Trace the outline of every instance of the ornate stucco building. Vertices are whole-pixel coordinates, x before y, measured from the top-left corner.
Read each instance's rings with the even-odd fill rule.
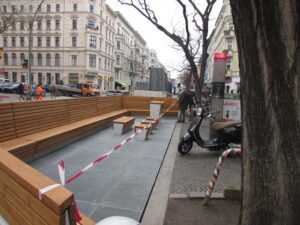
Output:
[[[31,61],[32,69],[32,82],[36,83],[49,84],[85,82],[89,81],[99,84],[100,88],[108,90],[114,88],[114,38],[115,32],[114,28],[116,16],[114,12],[105,4],[105,0],[45,0],[41,6],[34,21],[32,33],[32,52],[29,59],[29,25],[37,8],[39,1],[25,0],[9,0],[5,6],[8,14],[14,8],[19,10],[17,22],[12,25],[9,29],[2,33],[3,58],[0,62],[0,71],[6,77],[15,82],[19,82],[27,80],[28,69],[21,66],[25,59]]]

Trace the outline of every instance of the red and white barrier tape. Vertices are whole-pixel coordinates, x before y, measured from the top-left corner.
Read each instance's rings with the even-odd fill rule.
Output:
[[[208,205],[208,202],[213,191],[217,178],[220,173],[221,166],[228,155],[230,155],[234,153],[236,154],[240,154],[241,153],[241,149],[236,149],[232,148],[234,149],[229,149],[223,152],[221,156],[219,158],[217,163],[212,177],[210,183],[209,181],[209,186],[204,200],[203,205]]]
[[[67,184],[74,180],[74,179],[78,177],[88,170],[92,168],[93,166],[107,157],[115,151],[124,145],[131,140],[136,136],[142,132],[142,131],[151,126],[151,124],[150,124],[146,127],[145,127],[131,135],[131,136],[122,141],[121,143],[116,146],[111,150],[97,159],[93,161],[76,174],[66,181],[65,184]],[[65,179],[65,170],[63,161],[61,161],[58,163],[60,179],[64,181]],[[177,100],[173,102],[173,103],[166,111],[159,116],[160,119],[166,112],[167,112],[176,104]]]
[[[69,183],[81,175],[85,172],[90,169],[96,164],[104,159],[131,140],[139,134],[144,130],[151,126],[151,124],[148,124],[150,125],[144,127],[127,138],[120,143],[111,150],[97,159],[93,161],[76,174],[69,179],[65,182],[65,168],[64,163],[63,161],[59,161],[58,164],[59,174],[62,185],[68,184]],[[79,212],[76,206],[76,203],[74,199],[75,215],[76,222],[78,222],[81,220]],[[162,113],[156,121],[160,118],[174,106],[178,100],[177,100],[173,102],[173,104],[163,113]]]

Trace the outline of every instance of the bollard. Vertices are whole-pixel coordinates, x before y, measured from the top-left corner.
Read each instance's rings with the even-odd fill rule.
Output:
[[[220,157],[219,158],[218,162],[216,166],[212,177],[210,183],[209,181],[209,186],[207,191],[206,194],[203,204],[205,206],[207,206],[211,195],[213,191],[218,175],[219,175],[221,166],[223,162],[227,156],[233,153],[238,154],[242,153],[241,152],[241,149],[229,149],[225,151],[224,151]]]

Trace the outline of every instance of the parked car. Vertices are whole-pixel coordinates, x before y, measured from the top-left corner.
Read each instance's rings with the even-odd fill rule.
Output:
[[[0,78],[0,92],[4,92],[4,90],[7,85],[11,83],[8,79],[2,78]]]
[[[112,96],[125,95],[129,95],[130,91],[126,90],[111,90],[113,91],[109,91],[105,94],[108,96]]]
[[[9,79],[4,78],[0,78],[0,83],[9,83],[10,82]]]
[[[42,89],[43,89],[47,92],[51,93],[52,87],[52,85],[50,84],[45,84],[47,85],[42,85]]]
[[[13,83],[9,82],[4,82],[6,83],[1,83],[0,87],[0,91],[3,92],[8,92],[9,87],[12,86]]]
[[[11,83],[11,84],[6,86],[5,88],[5,92],[14,93],[18,93],[18,88],[20,84],[21,83]],[[24,86],[24,83],[23,84]]]

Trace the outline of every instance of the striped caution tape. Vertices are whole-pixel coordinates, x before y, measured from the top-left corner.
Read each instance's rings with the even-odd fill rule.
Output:
[[[151,124],[148,124],[150,125],[144,127],[127,138],[120,143],[111,150],[97,159],[93,161],[68,180],[65,183],[65,168],[64,163],[63,161],[59,161],[58,164],[59,174],[62,185],[65,185],[69,183],[90,169],[95,165],[101,161],[106,158],[115,151],[124,145],[135,137],[139,134],[144,130],[151,126]],[[75,218],[76,222],[79,222],[81,219],[78,208],[77,208],[75,200],[75,198],[73,204],[75,211]],[[177,100],[163,113],[158,117],[160,118],[174,106],[178,100]]]
[[[241,149],[231,148],[233,149],[229,149],[223,152],[221,156],[219,158],[217,163],[212,177],[209,183],[209,186],[204,200],[203,205],[208,205],[209,200],[212,193],[217,179],[220,172],[221,166],[228,155],[235,154],[239,154],[241,153]]]
[[[93,161],[64,183],[67,184],[69,183],[90,169],[95,165],[101,161],[106,158],[115,151],[130,141],[144,130],[151,126],[151,124],[149,124],[149,125],[137,131],[129,137],[124,140],[119,144],[116,146],[111,150],[97,159]],[[64,165],[62,160],[58,163],[60,179],[64,181],[65,174],[65,170],[62,165]],[[166,111],[159,116],[159,118],[160,118],[174,106],[178,100],[177,100],[173,102],[173,103]]]

